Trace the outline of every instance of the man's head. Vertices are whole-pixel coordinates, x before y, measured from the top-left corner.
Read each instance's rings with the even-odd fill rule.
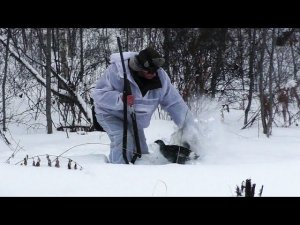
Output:
[[[147,48],[139,52],[139,54],[134,56],[130,58],[129,65],[134,71],[147,71],[151,73],[153,73],[155,72],[164,64],[165,60],[157,51],[150,47]]]

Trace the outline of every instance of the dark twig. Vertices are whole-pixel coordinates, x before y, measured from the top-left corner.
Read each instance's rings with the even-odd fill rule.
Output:
[[[56,158],[55,167],[59,168],[60,166],[59,162],[58,157]]]
[[[51,161],[49,157],[49,155],[46,155],[47,160],[48,162],[48,166],[51,167],[52,166]]]
[[[25,157],[23,161],[23,163],[26,167],[27,163],[27,158]]]
[[[253,197],[251,191],[252,190],[251,185],[251,179],[246,179],[245,193],[245,197]]]
[[[71,169],[71,164],[72,160],[70,158],[68,164],[68,169]]]
[[[7,145],[11,145],[11,144],[6,137],[4,133],[3,134],[0,128],[0,136],[2,137],[4,141]]]
[[[263,190],[263,186],[264,188],[263,184],[259,192],[259,197],[261,197]]]
[[[241,188],[237,186],[236,189],[236,196],[239,197],[255,197],[255,190],[256,184],[251,184],[251,179],[246,179],[246,182],[242,181]],[[258,195],[260,197],[261,197],[263,189],[263,184]],[[245,182],[245,186],[244,184]]]
[[[27,154],[27,162],[28,160],[28,159],[32,159],[34,162],[34,157],[38,157],[38,161],[35,164],[35,166],[40,166],[40,161],[41,161],[39,157],[44,156],[46,156],[48,162],[48,166],[51,167],[52,163],[53,162],[60,157],[63,158],[73,161],[75,163],[74,168],[75,169],[77,169],[77,166],[79,166],[81,171],[83,168],[82,166],[73,160],[67,157],[63,157],[62,155],[66,153],[68,151],[76,147],[91,144],[95,144],[108,145],[110,144],[94,143],[83,143],[85,144],[81,144],[73,146],[65,151],[59,155],[52,155],[46,154],[34,156],[29,158]],[[15,163],[15,165],[22,163],[23,165],[24,160],[18,161],[20,162]],[[51,160],[49,156],[51,156],[55,157],[51,162]],[[9,160],[11,157],[6,161],[9,163]],[[71,164],[70,162],[70,166],[71,168]],[[68,166],[69,168],[69,165]]]
[[[37,157],[38,159],[37,160],[36,167],[39,167],[40,165],[41,160],[40,159],[38,155]]]
[[[55,159],[55,163],[57,163],[57,161],[60,157],[61,158],[67,159],[72,162],[72,160],[75,164],[74,169],[77,169],[77,166],[81,167],[80,168],[81,171],[83,168],[82,166],[70,158],[62,156],[53,155],[47,154],[42,154],[44,155],[39,155],[35,156],[31,157],[28,157],[28,160],[34,160],[35,157],[37,157],[38,159],[38,160],[35,164],[35,166],[40,166],[41,159],[40,158],[41,157],[46,156],[46,157],[48,161],[48,166],[50,166],[51,164],[49,165],[49,163],[53,162]],[[23,166],[24,160],[22,160],[14,164],[16,165],[20,164],[21,162]],[[50,157],[54,157],[54,160],[51,161]],[[58,161],[58,165],[60,168],[60,164]],[[48,159],[49,157],[49,161]]]
[[[242,192],[240,188],[238,187],[240,186],[236,186],[236,191],[237,197],[242,196]]]

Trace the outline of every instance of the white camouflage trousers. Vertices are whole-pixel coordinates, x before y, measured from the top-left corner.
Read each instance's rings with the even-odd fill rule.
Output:
[[[110,146],[110,150],[109,159],[110,163],[119,164],[126,164],[124,159],[122,150],[123,146],[123,120],[114,116],[102,114],[96,114],[97,120],[107,133],[111,141]],[[134,135],[131,118],[128,119],[127,142],[127,146],[126,150],[127,156],[128,161],[130,162],[133,156],[133,154],[136,150]],[[142,154],[149,154],[145,136],[143,129],[138,129],[141,151]]]

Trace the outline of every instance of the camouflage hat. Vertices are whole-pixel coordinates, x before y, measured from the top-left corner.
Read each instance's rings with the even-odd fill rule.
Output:
[[[139,54],[134,56],[130,58],[129,64],[132,69],[136,71],[140,71],[145,70],[149,71],[154,72],[158,69],[164,64],[165,60],[157,51],[150,47],[147,48],[139,52]]]

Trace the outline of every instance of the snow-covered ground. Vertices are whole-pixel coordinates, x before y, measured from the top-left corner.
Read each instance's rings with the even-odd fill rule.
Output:
[[[236,185],[240,186],[242,181],[250,178],[256,185],[256,194],[263,184],[264,187],[262,196],[300,196],[300,127],[283,128],[274,126],[272,138],[267,138],[261,133],[261,127],[256,124],[249,129],[241,130],[243,119],[243,111],[231,110],[230,113],[225,113],[224,123],[217,116],[213,117],[201,118],[200,123],[201,135],[198,139],[202,141],[198,151],[200,158],[183,165],[169,163],[159,154],[158,145],[153,142],[158,139],[164,140],[168,145],[171,141],[171,134],[177,129],[172,121],[153,119],[149,128],[145,130],[150,153],[137,160],[136,165],[114,165],[105,162],[109,152],[109,140],[106,133],[95,132],[85,133],[68,133],[56,131],[52,135],[48,135],[43,131],[26,133],[26,130],[16,127],[10,127],[11,136],[7,131],[6,135],[12,144],[11,149],[0,138],[0,196],[216,196],[235,197]],[[32,167],[32,157],[40,155],[41,167]],[[74,171],[74,161],[71,170],[67,168],[69,158],[78,163],[78,169]],[[66,158],[60,157],[60,168],[54,167],[55,157],[60,155]],[[20,162],[27,154],[29,158],[27,166],[22,166]],[[49,154],[52,161],[52,167],[48,167],[45,154]],[[10,159],[10,163],[5,163],[16,149],[15,157]]]

